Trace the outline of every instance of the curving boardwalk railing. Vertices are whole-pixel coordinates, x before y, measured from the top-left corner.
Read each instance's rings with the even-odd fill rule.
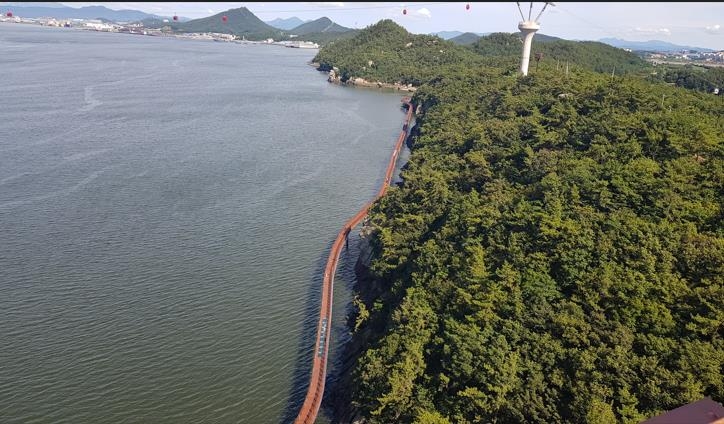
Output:
[[[407,135],[407,130],[411,120],[413,109],[410,98],[406,97],[401,100],[406,104],[408,109],[402,131],[399,136],[386,171],[385,179],[375,198],[363,206],[359,212],[347,221],[335,240],[330,252],[324,272],[321,305],[310,382],[305,400],[294,423],[299,424],[312,424],[316,420],[323,395],[326,376],[327,358],[332,315],[333,285],[334,276],[340,253],[347,237],[351,230],[361,222],[367,214],[369,208],[377,199],[385,194],[392,179],[397,159]]]

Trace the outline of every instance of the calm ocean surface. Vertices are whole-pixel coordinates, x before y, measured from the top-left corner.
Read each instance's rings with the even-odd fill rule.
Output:
[[[340,226],[376,193],[404,117],[397,94],[337,87],[307,64],[317,50],[192,41],[0,23],[0,413],[1,423],[281,423],[292,418],[303,400],[313,351],[322,268]],[[343,255],[335,287],[334,353],[346,336],[343,327],[357,248],[356,237]]]

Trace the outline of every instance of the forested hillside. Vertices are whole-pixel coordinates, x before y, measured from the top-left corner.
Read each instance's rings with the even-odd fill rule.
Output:
[[[338,68],[343,80],[352,77],[360,77],[368,80],[392,83],[399,82],[406,84],[418,85],[434,76],[441,71],[452,70],[465,64],[471,66],[476,63],[482,63],[482,58],[465,48],[431,35],[413,35],[390,20],[384,20],[359,32],[356,36],[349,39],[336,41],[320,51],[314,59],[322,70],[330,70],[333,66]]]
[[[455,44],[462,45],[470,45],[474,43],[482,37],[472,32],[467,32],[462,34],[455,37],[449,39],[449,41]]]
[[[677,86],[704,92],[711,93],[717,88],[724,92],[724,68],[704,68],[691,65],[659,65],[657,68],[657,77],[666,82],[674,84]]]
[[[515,75],[516,63],[508,67],[484,67],[461,53],[459,67],[440,66],[427,62],[391,62],[382,74],[409,78],[436,75],[422,82],[412,101],[421,108],[412,139],[412,153],[402,175],[404,181],[374,205],[369,220],[373,258],[369,269],[383,290],[358,305],[355,335],[366,347],[353,370],[352,404],[371,423],[439,423],[634,423],[707,396],[724,402],[724,286],[724,230],[722,210],[724,187],[724,105],[720,98],[630,76],[613,76],[578,68],[567,75],[545,67],[525,78]],[[325,64],[354,72],[367,49],[321,49]],[[373,46],[380,50],[399,49],[402,33],[383,40],[366,33],[366,39],[350,39],[349,47]]]
[[[322,46],[330,45],[339,41],[352,38],[359,32],[355,29],[350,29],[349,31],[341,32],[321,32],[309,33],[303,36],[303,40],[317,43]]]
[[[326,17],[323,17],[312,21],[304,23],[290,30],[290,33],[298,35],[304,35],[313,33],[340,32],[347,32],[352,30],[352,29],[341,26],[335,23]]]
[[[567,62],[572,65],[600,72],[616,72],[620,73],[638,72],[653,67],[633,53],[600,42],[588,41],[574,41],[564,40],[553,37],[544,38],[537,35],[534,38],[531,54],[531,65],[535,66],[533,56],[537,53],[542,54],[542,59],[545,63],[558,62],[562,65]],[[521,52],[522,42],[519,34],[499,33],[495,33],[482,37],[470,46],[476,52],[487,57],[508,57],[513,63],[519,59]]]
[[[313,61],[320,64],[320,69],[329,70],[334,66],[339,68],[343,80],[354,77],[390,83],[398,82],[418,86],[427,80],[443,73],[476,66],[515,67],[519,60],[522,42],[519,34],[495,33],[482,37],[466,47],[434,36],[411,34],[391,20],[383,20],[363,30],[356,36],[334,42],[319,52]],[[532,54],[542,53],[542,64],[549,67],[558,66],[562,73],[567,61],[570,68],[580,68],[603,72],[623,74],[633,72],[646,73],[651,71],[652,67],[636,55],[602,43],[569,41],[542,35],[534,39]],[[536,68],[535,60],[531,59],[531,69]]]

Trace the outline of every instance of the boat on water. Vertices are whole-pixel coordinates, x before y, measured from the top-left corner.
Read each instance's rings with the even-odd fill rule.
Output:
[[[305,41],[293,41],[289,43],[288,42],[287,47],[296,48],[314,49],[318,49],[319,45],[316,43]]]

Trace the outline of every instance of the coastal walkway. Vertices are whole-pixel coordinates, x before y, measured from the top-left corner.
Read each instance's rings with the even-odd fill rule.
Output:
[[[393,176],[397,159],[407,135],[407,131],[412,117],[413,107],[408,96],[401,100],[408,108],[402,131],[399,136],[387,168],[384,181],[375,198],[363,206],[359,212],[347,221],[342,229],[338,234],[330,251],[324,272],[321,305],[310,382],[305,400],[294,422],[296,424],[311,424],[315,422],[323,398],[326,375],[327,360],[331,329],[333,290],[333,284],[334,276],[340,254],[349,233],[356,226],[366,217],[368,210],[375,201],[385,194]]]

